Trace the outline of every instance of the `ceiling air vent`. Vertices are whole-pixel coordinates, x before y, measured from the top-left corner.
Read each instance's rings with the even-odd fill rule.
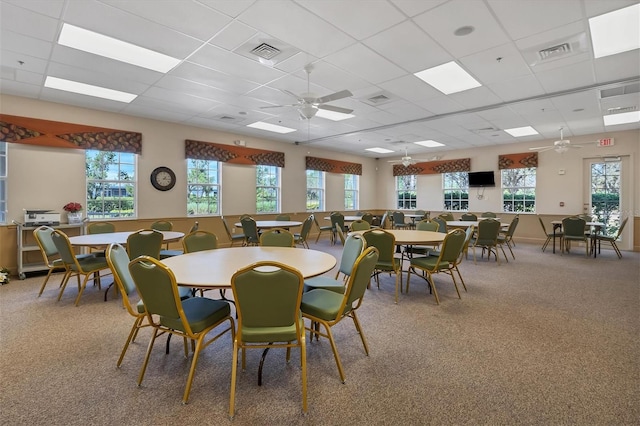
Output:
[[[624,86],[600,90],[600,99],[611,98],[609,97],[620,96],[640,92],[640,83],[633,83],[628,85]]]
[[[372,106],[377,106],[394,101],[396,99],[390,93],[383,91],[372,94],[365,98],[361,98],[361,101]]]
[[[261,58],[269,60],[281,53],[279,49],[270,45],[266,43],[261,43],[260,45],[251,50],[251,53]]]
[[[627,107],[620,107],[608,108],[607,111],[609,115],[614,114],[626,113],[627,112],[635,111],[639,108],[636,106],[629,106]]]
[[[538,52],[539,59],[542,61],[558,58],[556,57],[567,55],[572,53],[572,47],[570,43],[564,43],[557,45],[543,49]]]
[[[372,103],[374,103],[376,104],[384,102],[389,100],[390,99],[386,96],[381,94],[367,99]]]

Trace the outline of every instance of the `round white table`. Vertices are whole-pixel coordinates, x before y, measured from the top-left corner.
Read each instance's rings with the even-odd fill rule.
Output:
[[[292,267],[300,271],[304,278],[308,278],[322,274],[334,268],[337,262],[336,257],[321,251],[299,248],[277,247],[259,247],[239,247],[223,248],[190,253],[165,259],[161,261],[172,270],[179,285],[203,289],[223,289],[231,287],[231,277],[236,271],[259,261],[276,261]]]
[[[255,222],[258,229],[284,228],[294,227],[302,225],[302,222],[296,221],[289,221],[267,220],[259,220]],[[237,227],[242,228],[242,223],[240,222],[233,224]]]
[[[124,245],[126,245],[128,237],[133,233],[138,231],[127,231],[123,232],[104,233],[96,234],[89,234],[69,237],[70,242],[73,246],[88,247],[94,247],[107,246],[113,243]],[[184,232],[168,231],[158,231],[163,233],[163,243],[166,243],[180,240],[184,236]]]

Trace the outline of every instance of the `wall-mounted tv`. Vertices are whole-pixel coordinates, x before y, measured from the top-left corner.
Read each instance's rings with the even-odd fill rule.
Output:
[[[468,172],[469,183],[469,187],[495,187],[495,180],[493,171],[483,171],[479,172]]]

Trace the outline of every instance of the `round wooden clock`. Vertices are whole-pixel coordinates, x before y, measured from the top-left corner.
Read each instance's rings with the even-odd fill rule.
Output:
[[[154,188],[161,191],[166,191],[172,189],[175,185],[176,181],[176,177],[174,172],[170,168],[163,166],[154,169],[150,176],[150,181]]]

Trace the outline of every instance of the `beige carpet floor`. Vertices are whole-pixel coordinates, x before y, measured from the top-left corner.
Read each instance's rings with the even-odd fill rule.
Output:
[[[72,306],[78,289],[70,285],[60,302],[55,301],[61,276],[56,274],[40,299],[36,297],[43,276],[14,280],[0,289],[0,425],[114,425],[223,424],[250,425],[361,425],[640,425],[640,253],[625,252],[621,261],[608,249],[596,259],[586,258],[580,249],[568,255],[541,253],[539,245],[519,243],[515,250],[516,260],[498,265],[493,261],[466,261],[460,266],[469,290],[458,299],[448,276],[436,277],[441,303],[438,307],[422,280],[412,277],[411,293],[401,295],[399,304],[393,304],[393,277],[383,276],[381,288],[371,287],[359,312],[371,353],[367,358],[352,323],[346,321],[333,328],[347,377],[347,384],[341,384],[328,341],[308,343],[309,412],[302,416],[299,363],[285,364],[284,350],[272,350],[266,360],[263,387],[257,387],[256,375],[261,350],[249,351],[246,371],[238,376],[235,419],[227,419],[232,351],[229,335],[208,347],[199,361],[189,405],[180,404],[190,361],[183,357],[181,339],[173,339],[169,356],[164,353],[164,337],[155,348],[142,388],[135,383],[150,333],[144,329],[128,351],[121,369],[114,367],[132,321],[116,297],[103,302],[103,294],[93,287],[87,289],[79,307]],[[339,258],[341,246],[332,247],[322,240],[311,248],[331,252]]]

